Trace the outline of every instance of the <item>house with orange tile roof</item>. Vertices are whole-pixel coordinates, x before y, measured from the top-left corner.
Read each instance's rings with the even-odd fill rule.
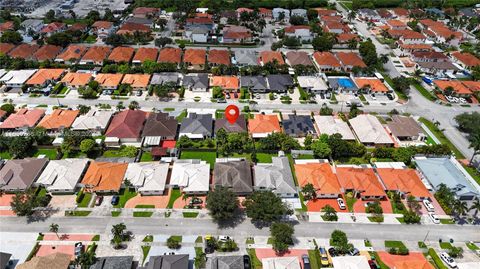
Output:
[[[104,61],[105,60],[106,60],[111,51],[111,48],[107,46],[91,46],[83,56],[80,61],[79,64],[84,65],[91,64],[98,65],[102,65]]]
[[[154,48],[152,48],[140,47],[136,52],[134,57],[132,61],[133,64],[141,64],[145,61],[149,60],[154,62],[157,61],[158,51],[158,49]]]
[[[225,65],[230,66],[231,64],[231,56],[229,51],[227,50],[213,49],[211,49],[208,54],[208,64],[211,66]]]
[[[336,39],[339,47],[346,48],[344,47],[348,48],[348,46],[351,41],[352,40],[356,40],[357,42],[361,41],[361,39],[357,34],[353,33],[341,33],[336,36]]]
[[[254,118],[248,121],[248,130],[250,135],[254,138],[262,138],[266,137],[270,134],[276,132],[281,132],[281,128],[279,122],[278,116],[275,114],[255,114]]]
[[[310,41],[314,38],[311,32],[310,26],[304,25],[293,25],[284,28],[285,36],[289,37],[293,37],[298,39],[302,41]]]
[[[183,61],[187,64],[189,70],[190,69],[199,70],[203,70],[206,63],[206,50],[202,49],[186,49],[185,52]]]
[[[462,82],[472,93],[479,92],[480,90],[480,81],[462,81]]]
[[[224,90],[238,90],[239,88],[239,78],[236,76],[212,76],[210,80],[210,86],[213,87],[219,87],[223,89]]]
[[[433,82],[436,87],[442,91],[445,96],[449,96],[452,95],[460,97],[464,97],[468,98],[472,95],[472,91],[460,81],[454,80],[434,80]]]
[[[415,169],[406,168],[405,165],[402,169],[397,167],[393,168],[376,168],[377,173],[379,176],[385,187],[385,191],[391,191],[398,192],[405,200],[408,196],[412,196],[420,201],[426,199],[431,196],[428,190],[425,186],[420,177]],[[383,166],[381,163],[379,166]],[[378,163],[374,164],[377,165]]]
[[[374,172],[373,168],[369,167],[367,168],[358,166],[346,165],[340,165],[336,167],[336,173],[340,184],[345,192],[352,191],[355,197],[359,197],[363,200],[376,199],[382,199],[386,197],[386,194],[382,185]]]
[[[113,90],[117,89],[121,82],[124,75],[119,73],[115,74],[108,74],[102,73],[96,75],[95,79],[103,89],[109,90]]]
[[[366,93],[385,94],[392,92],[393,90],[387,87],[381,80],[374,78],[355,78],[354,81],[358,88],[359,89],[366,92]]]
[[[132,12],[132,13],[135,17],[146,18],[150,17],[150,18],[154,17],[153,18],[159,15],[160,10],[159,8],[147,7],[136,7]]]
[[[345,71],[351,71],[353,67],[357,66],[356,67],[364,68],[368,67],[366,65],[358,54],[354,52],[336,52],[336,56],[337,58],[342,64]]]
[[[259,57],[259,62],[262,66],[270,62],[275,62],[275,60],[278,64],[283,65],[285,64],[282,54],[280,51],[261,51]]]
[[[297,181],[299,186],[303,187],[308,184],[312,184],[316,192],[318,198],[338,198],[344,192],[337,178],[337,176],[334,172],[334,168],[328,162],[328,160],[295,160],[295,164],[294,164]]]
[[[106,21],[97,21],[92,25],[91,29],[91,33],[102,39],[104,39],[114,32],[114,25],[112,22]]]
[[[38,87],[43,87],[47,85],[48,84],[58,81],[65,71],[65,69],[39,69],[25,84],[30,85]]]
[[[79,73],[69,72],[63,77],[61,81],[64,85],[73,89],[77,89],[81,87],[85,87],[92,79],[93,77],[91,73]]]
[[[86,46],[76,45],[69,45],[65,50],[56,57],[55,62],[58,62],[68,64],[73,64],[77,62],[78,60],[82,58],[82,57],[88,49]]]
[[[107,138],[113,138],[117,139],[121,143],[137,143],[141,141],[141,133],[143,129],[146,119],[148,115],[146,112],[139,110],[132,110],[129,109],[122,111],[115,115],[114,116],[105,134]]]
[[[45,111],[41,109],[21,109],[16,112],[12,114],[4,121],[0,124],[0,128],[3,132],[8,131],[10,132],[15,131],[21,131],[26,132],[30,128],[35,127],[45,114]]]
[[[51,114],[47,115],[38,123],[37,127],[41,127],[45,128],[48,132],[57,132],[62,130],[65,128],[70,128],[77,116],[78,116],[79,112],[78,110],[70,110],[56,109]]]
[[[36,61],[40,62],[48,60],[54,60],[55,58],[63,49],[62,47],[48,44],[44,45],[36,51],[33,55],[33,59]]]
[[[14,44],[6,43],[0,43],[0,54],[4,54],[5,55],[9,53],[12,49],[16,47]]]
[[[40,34],[41,34],[48,37],[56,33],[62,32],[66,30],[67,29],[67,25],[65,23],[57,22],[52,22],[44,27],[40,32]]]
[[[147,34],[152,32],[151,31],[150,27],[147,26],[142,24],[136,23],[126,23],[122,25],[116,33],[120,35],[134,35],[136,31],[137,32],[143,33]]]
[[[132,88],[133,91],[142,91],[146,90],[149,84],[151,76],[150,74],[125,74],[125,75],[122,80],[121,84],[129,84]]]
[[[263,8],[262,7],[258,8],[259,15],[263,18],[272,18],[272,10],[267,8]]]
[[[182,49],[178,48],[168,47],[166,47],[162,49],[161,48],[158,60],[159,63],[174,63],[178,65],[182,62]]]
[[[462,52],[457,51],[451,53],[452,58],[455,59],[460,66],[467,69],[471,69],[477,66],[480,66],[480,59],[476,57],[476,56],[466,52],[462,53]]]
[[[131,47],[115,47],[110,54],[108,58],[108,60],[116,63],[129,63],[133,57],[134,53],[135,53],[135,49]]]
[[[407,29],[407,27],[406,23],[400,20],[397,19],[387,20],[386,24],[390,29],[399,30],[403,30]]]
[[[7,31],[13,31],[15,30],[15,26],[13,21],[5,21],[7,22],[0,23],[0,37],[2,34],[3,33]]]
[[[34,53],[40,48],[40,46],[36,44],[30,44],[22,43],[11,50],[8,54],[11,58],[19,58],[27,60],[32,60],[33,58]]]
[[[394,265],[393,269],[434,269],[433,265],[427,260],[425,259],[421,260],[410,260],[396,261]]]
[[[342,67],[342,65],[340,62],[333,53],[329,52],[315,52],[313,55],[314,62],[317,67],[320,71],[340,71]]]
[[[247,28],[243,26],[230,25],[226,25],[222,30],[223,34],[222,44],[232,44],[251,43],[252,41],[252,35],[251,31]]]
[[[80,184],[81,186],[85,187],[85,190],[89,192],[104,193],[108,193],[112,192],[117,193],[120,191],[121,187],[128,165],[127,163],[122,163],[100,162],[94,161],[90,163],[90,164]]]

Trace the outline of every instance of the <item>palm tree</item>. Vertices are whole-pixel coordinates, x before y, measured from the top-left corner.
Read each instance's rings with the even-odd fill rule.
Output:
[[[470,210],[475,210],[475,216],[477,215],[480,210],[480,198],[479,198],[475,199],[475,200],[472,205],[469,209]]]
[[[469,136],[470,146],[470,147],[474,149],[474,152],[469,162],[469,165],[472,165],[473,160],[476,155],[480,154],[480,133],[478,132],[475,133]]]
[[[59,225],[55,223],[52,223],[50,226],[50,230],[49,228],[50,232],[51,232],[55,233],[58,239],[58,235]]]
[[[338,219],[336,212],[336,210],[331,206],[329,205],[327,205],[321,209],[323,213],[324,211],[326,220],[330,221],[334,221]]]
[[[386,54],[381,54],[379,58],[382,63],[384,64],[388,63],[389,59],[388,55]]]
[[[457,217],[465,215],[468,211],[469,209],[465,201],[456,200],[453,204],[453,210],[457,216]]]
[[[74,263],[77,265],[81,265],[80,266],[82,269],[87,268],[91,268],[89,267],[96,263],[96,255],[94,251],[87,251],[82,253],[75,259]]]
[[[351,10],[353,11],[351,11],[348,13],[348,17],[347,17],[349,21],[352,21],[356,16],[357,15],[355,11]]]

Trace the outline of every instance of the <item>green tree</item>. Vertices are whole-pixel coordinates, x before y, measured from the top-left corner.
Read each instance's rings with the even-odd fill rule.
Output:
[[[283,202],[281,198],[274,193],[269,191],[254,191],[251,195],[244,200],[243,204],[245,208],[246,215],[250,218],[255,222],[266,223],[272,222],[278,220],[284,216],[293,214],[292,210]]]
[[[55,223],[52,223],[49,228],[49,231],[56,234],[56,235],[58,239],[58,235],[59,225]]]
[[[13,196],[10,205],[14,213],[18,216],[31,216],[35,212],[34,209],[40,206],[45,206],[48,201],[48,196],[39,196],[35,195],[33,188],[27,191],[22,193],[18,192]]]
[[[354,245],[350,244],[346,235],[343,231],[338,230],[334,230],[331,235],[331,244],[335,249],[335,250],[341,254],[345,254],[352,250]]]
[[[86,252],[82,252],[78,257],[77,256],[74,262],[76,265],[80,265],[82,269],[86,269],[91,267],[96,261],[96,255],[94,251],[84,251]],[[91,247],[88,248],[91,249],[96,248],[96,244],[94,242]]]
[[[324,103],[321,108],[319,113],[321,114],[319,115],[327,115],[329,116],[333,114],[333,109],[329,107]]]
[[[470,148],[473,148],[474,151],[471,158],[470,157],[469,165],[473,165],[473,161],[476,155],[480,154],[480,131],[469,135]]]
[[[68,46],[72,41],[73,38],[71,34],[67,32],[58,32],[60,33],[55,33],[48,37],[47,36],[46,42],[47,44],[64,47]]]
[[[94,150],[96,144],[94,140],[92,139],[85,139],[81,141],[80,146],[80,151],[88,155],[89,154]]]
[[[471,210],[475,210],[475,211],[474,215],[477,216],[477,215],[480,210],[480,199],[478,198],[476,198],[473,202],[470,208],[468,209]]]
[[[404,218],[404,222],[408,224],[416,224],[420,223],[421,219],[421,216],[414,211],[410,209],[403,214]]]
[[[325,33],[316,37],[312,40],[312,45],[314,49],[314,50],[321,51],[328,51],[332,50],[333,46],[336,42],[335,36],[329,33]]]
[[[320,158],[324,159],[329,157],[331,155],[332,151],[329,146],[328,143],[319,139],[314,142],[311,147],[314,153],[314,155],[316,158]]]
[[[310,183],[309,183],[302,187],[302,194],[303,194],[305,199],[308,200],[315,200],[317,197],[317,195],[315,187]]]
[[[299,16],[295,15],[293,16],[291,16],[289,21],[291,25],[302,25],[306,24],[306,22],[303,16]]]
[[[410,90],[410,81],[409,79],[402,76],[400,76],[392,79],[394,85],[394,89],[405,94],[406,95],[408,95]]]
[[[294,229],[292,225],[286,223],[276,222],[270,226],[270,230],[271,236],[273,240],[272,248],[278,253],[285,253],[288,249],[290,245],[293,245],[293,239]]]
[[[224,187],[216,187],[214,190],[209,192],[206,199],[206,203],[207,203],[206,207],[209,211],[213,219],[218,222],[222,222],[233,219],[237,210],[239,206],[239,202],[236,195],[229,189]]]
[[[45,14],[45,20],[48,20],[46,21],[51,22],[55,20],[55,11],[51,9]]]
[[[12,138],[9,148],[9,152],[12,157],[15,158],[21,159],[27,157],[29,152],[31,149],[33,142],[30,138],[30,137],[17,136]]]
[[[91,107],[90,106],[82,105],[81,104],[77,106],[78,111],[79,109],[79,113],[80,115],[84,115],[86,114],[90,111]]]
[[[4,31],[3,33],[0,37],[0,42],[3,43],[20,44],[23,40],[23,38],[19,32],[9,30],[8,31]]]
[[[156,39],[155,40],[155,46],[162,48],[167,45],[172,43],[174,41],[170,38],[166,37],[161,37]]]
[[[112,236],[111,243],[114,247],[116,249],[120,248],[123,242],[131,240],[132,236],[131,232],[127,231],[127,227],[126,226],[123,222],[113,225],[111,231]]]
[[[173,249],[179,249],[181,246],[181,242],[177,236],[170,236],[167,240],[167,244],[168,248]]]
[[[104,13],[103,20],[106,21],[113,21],[115,20],[113,12],[110,10],[112,9],[106,8]]]
[[[13,104],[9,103],[7,103],[3,104],[0,108],[0,110],[2,110],[6,112],[8,116],[13,113],[15,112],[15,106]]]
[[[337,221],[338,219],[337,213],[335,209],[331,206],[327,204],[327,205],[322,208],[322,212],[324,212],[324,214],[325,220],[330,221]]]
[[[130,110],[135,110],[140,108],[139,103],[136,101],[131,101],[128,107]]]
[[[375,46],[371,40],[370,39],[368,40],[360,43],[359,50],[360,55],[361,55],[363,60],[367,66],[376,66],[379,61]]]

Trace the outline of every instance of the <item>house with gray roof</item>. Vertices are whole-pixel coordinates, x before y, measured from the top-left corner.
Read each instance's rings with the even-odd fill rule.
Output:
[[[250,193],[253,191],[252,178],[251,168],[249,162],[243,159],[230,160],[228,159],[217,159],[214,167],[213,186],[221,186],[229,188],[238,195],[245,195]]]
[[[237,255],[235,256],[220,256],[212,257],[208,259],[206,265],[206,269],[245,269],[244,255]]]
[[[189,255],[187,254],[175,254],[173,255],[150,256],[149,260],[146,263],[144,267],[138,267],[138,269],[188,269],[189,267]]]
[[[264,93],[269,91],[269,87],[266,78],[263,76],[241,76],[240,79],[240,86],[249,90],[256,93]]]
[[[24,21],[20,24],[21,33],[28,34],[29,32],[38,33],[42,30],[45,25],[43,21],[44,20],[36,19],[28,19]]]
[[[376,10],[369,9],[367,8],[363,8],[365,9],[361,9],[357,10],[357,12],[358,16],[362,18],[364,20],[368,20],[379,21],[381,18],[379,14],[378,14]]]
[[[205,92],[208,90],[209,86],[209,81],[208,74],[204,73],[189,73],[184,76],[183,79],[182,85],[187,89],[191,91],[201,92]]]
[[[316,136],[316,131],[312,120],[310,116],[306,115],[295,115],[287,115],[282,121],[283,128],[285,133],[293,137],[304,137],[308,134]]]
[[[454,157],[433,158],[421,157],[415,157],[414,159],[415,163],[423,178],[427,180],[432,185],[435,190],[439,189],[441,184],[445,184],[455,195],[457,200],[470,201],[480,197],[480,187],[470,175]]]
[[[142,133],[143,141],[144,146],[159,146],[161,140],[175,140],[178,127],[178,121],[167,113],[158,112],[156,113],[150,113],[147,119]]]
[[[151,28],[153,25],[153,20],[148,18],[139,17],[131,16],[133,17],[129,17],[123,22],[126,23],[130,23],[141,24],[147,26]]]
[[[297,16],[302,17],[306,19],[307,19],[307,10],[305,9],[292,9],[291,12],[291,16]]]
[[[0,189],[6,191],[24,191],[30,188],[33,182],[35,182],[40,175],[44,169],[48,162],[48,158],[27,158],[25,159],[20,159],[8,160],[3,166],[0,171]]]
[[[179,137],[186,136],[192,139],[204,139],[212,137],[213,123],[213,119],[211,114],[205,114],[189,113],[188,117],[184,118],[181,124],[179,133]]]
[[[133,267],[133,256],[109,256],[107,257],[100,257],[98,258],[96,263],[89,268],[91,269],[132,269]]]
[[[162,72],[160,73],[154,73],[152,76],[150,83],[152,85],[165,85],[165,84],[178,86],[180,82],[180,77],[181,77],[180,73],[176,72]]]
[[[253,167],[254,175],[254,190],[265,190],[274,192],[278,196],[284,198],[288,198],[297,197],[298,194],[295,185],[289,161],[287,157],[283,156],[284,157],[272,157],[272,163],[259,163]]]
[[[218,130],[223,129],[228,133],[245,133],[248,131],[246,122],[245,117],[242,113],[241,115],[239,115],[236,121],[232,124],[226,119],[225,118],[217,119],[215,121],[215,134],[216,134]]]
[[[280,14],[284,13],[284,17],[283,21],[288,21],[290,18],[290,10],[282,8],[275,8],[273,9],[272,10],[272,17],[277,21],[279,20]]]
[[[387,127],[391,134],[400,142],[420,142],[424,141],[427,137],[426,133],[418,123],[412,117],[408,117],[404,116],[395,115],[391,117],[392,121],[387,122]]]
[[[286,93],[289,88],[293,87],[294,83],[292,78],[290,75],[286,74],[275,74],[271,75],[267,75],[267,81],[271,92]]]
[[[255,52],[256,51],[248,50],[235,50],[235,54],[234,61],[232,61],[232,63],[239,67],[251,66],[255,66],[258,65],[258,58]]]

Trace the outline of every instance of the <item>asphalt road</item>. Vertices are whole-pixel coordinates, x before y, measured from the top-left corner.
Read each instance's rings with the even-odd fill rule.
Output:
[[[3,217],[0,226],[1,232],[47,232],[51,223],[58,223],[62,233],[109,233],[112,225],[122,222],[135,234],[167,234],[200,235],[208,234],[217,235],[244,236],[268,236],[270,233],[268,228],[258,229],[247,220],[232,228],[220,228],[209,219],[173,219],[139,218],[103,217],[84,217],[50,218],[45,221],[28,223],[24,217]],[[303,221],[295,225],[295,236],[300,237],[306,237],[329,238],[332,231],[338,229],[345,231],[351,239],[394,240],[423,241],[428,233],[428,240],[436,240],[440,238],[447,240],[451,238],[457,241],[480,241],[480,228],[472,226],[442,225],[406,225],[372,224],[311,223]]]

